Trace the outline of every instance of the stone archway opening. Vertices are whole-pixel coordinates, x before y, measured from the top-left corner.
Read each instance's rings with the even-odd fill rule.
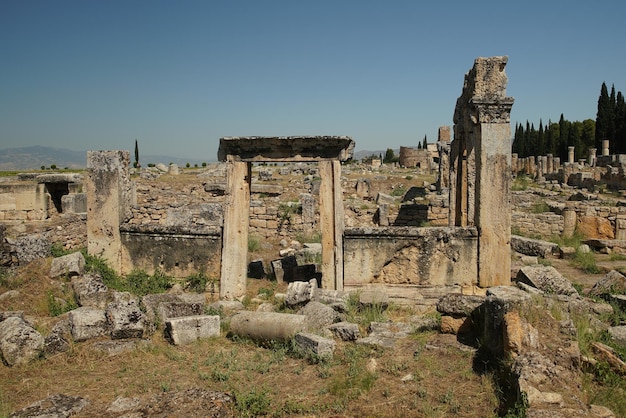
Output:
[[[220,297],[227,299],[233,299],[244,295],[246,290],[249,226],[249,221],[252,163],[259,162],[314,162],[318,164],[321,181],[319,205],[322,252],[321,273],[322,271],[322,288],[343,290],[343,197],[341,185],[341,163],[352,158],[354,147],[354,140],[347,136],[302,136],[268,137],[256,136],[252,137],[225,137],[220,139],[218,159],[227,163],[226,173],[227,187],[227,199],[224,211],[224,224],[222,238]]]

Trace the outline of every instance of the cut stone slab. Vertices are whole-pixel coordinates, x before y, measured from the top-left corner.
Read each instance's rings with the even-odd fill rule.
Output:
[[[440,298],[437,304],[437,311],[443,314],[457,317],[468,316],[485,301],[485,297],[476,295],[465,295],[458,293],[449,293]]]
[[[516,280],[539,289],[546,293],[551,294],[574,296],[579,294],[572,285],[570,281],[563,277],[554,267],[550,266],[534,265],[536,266],[525,266],[520,269],[517,275]]]
[[[213,310],[216,312],[220,312],[227,316],[231,316],[235,314],[245,310],[245,306],[241,302],[237,300],[227,301],[229,300],[221,300],[212,303],[207,306],[208,310]]]
[[[194,316],[174,318],[167,321],[165,331],[168,338],[173,345],[182,345],[189,344],[198,340],[218,336],[220,335],[220,317],[216,315],[204,315],[200,316]]]
[[[76,252],[68,255],[55,258],[52,260],[50,272],[49,274],[51,278],[57,278],[63,276],[79,275],[83,274],[85,265],[85,259],[81,252]]]
[[[360,336],[360,330],[358,325],[353,323],[345,322],[340,322],[330,325],[328,328],[333,334],[339,338],[344,341],[356,341]]]
[[[312,354],[318,357],[332,357],[336,346],[336,344],[334,340],[322,337],[318,335],[307,333],[298,333],[295,337],[295,343],[301,351],[308,354]]]
[[[44,337],[24,320],[18,317],[10,317],[0,323],[0,353],[7,365],[12,366],[25,364],[37,358],[42,354],[44,345]]]
[[[81,307],[69,312],[68,316],[72,338],[77,342],[85,341],[91,339],[100,337],[108,334],[108,324],[105,311],[103,310],[87,307]]]
[[[142,298],[142,303],[146,309],[146,315],[151,333],[155,329],[157,324],[163,324],[171,318],[199,315],[203,315],[206,302],[205,294],[186,293],[184,294],[159,294],[147,295]]]
[[[512,235],[511,238],[511,248],[517,252],[529,256],[536,256],[544,258],[552,254],[558,254],[558,245],[550,242]]]

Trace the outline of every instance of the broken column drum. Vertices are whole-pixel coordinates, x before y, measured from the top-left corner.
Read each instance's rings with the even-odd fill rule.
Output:
[[[251,162],[318,162],[321,179],[320,192],[320,221],[322,240],[322,287],[341,290],[343,286],[343,195],[341,185],[341,162],[352,158],[354,147],[353,139],[346,136],[319,136],[255,137],[221,137],[218,153],[218,160],[227,162],[227,200],[224,212],[223,245],[222,250],[220,296],[226,299],[233,299],[244,295],[246,289],[249,210],[250,204]]]

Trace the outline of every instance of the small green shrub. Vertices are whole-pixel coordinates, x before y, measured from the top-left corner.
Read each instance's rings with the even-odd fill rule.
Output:
[[[261,248],[261,239],[255,236],[250,236],[248,240],[248,252],[255,252],[260,250]]]
[[[271,399],[267,390],[263,389],[252,389],[251,391],[240,393],[235,393],[235,405],[242,417],[254,417],[262,415],[267,415],[270,411]]]
[[[149,294],[153,294],[164,293],[173,286],[173,278],[158,270],[152,275],[148,275],[144,270],[134,270],[126,276],[126,280],[128,288],[128,291],[137,296],[143,296]]]
[[[199,272],[189,276],[184,279],[185,287],[187,290],[199,293],[201,293],[205,291],[208,283],[211,282],[212,279],[207,276],[204,272]]]
[[[391,195],[396,197],[403,196],[405,195],[407,190],[406,187],[402,186],[400,186],[395,188],[391,191]]]
[[[527,175],[518,175],[513,181],[511,186],[511,190],[514,191],[522,191],[527,190],[531,181]]]
[[[47,291],[47,299],[48,311],[51,316],[55,317],[79,307],[74,298],[73,295],[68,295],[68,300],[66,301],[62,299],[57,299],[51,291]]]

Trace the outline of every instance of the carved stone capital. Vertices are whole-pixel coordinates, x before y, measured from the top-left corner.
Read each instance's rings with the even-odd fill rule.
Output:
[[[475,98],[471,99],[470,102],[472,109],[472,118],[475,123],[510,123],[510,114],[514,100],[513,98],[508,97],[492,100],[487,100]]]

